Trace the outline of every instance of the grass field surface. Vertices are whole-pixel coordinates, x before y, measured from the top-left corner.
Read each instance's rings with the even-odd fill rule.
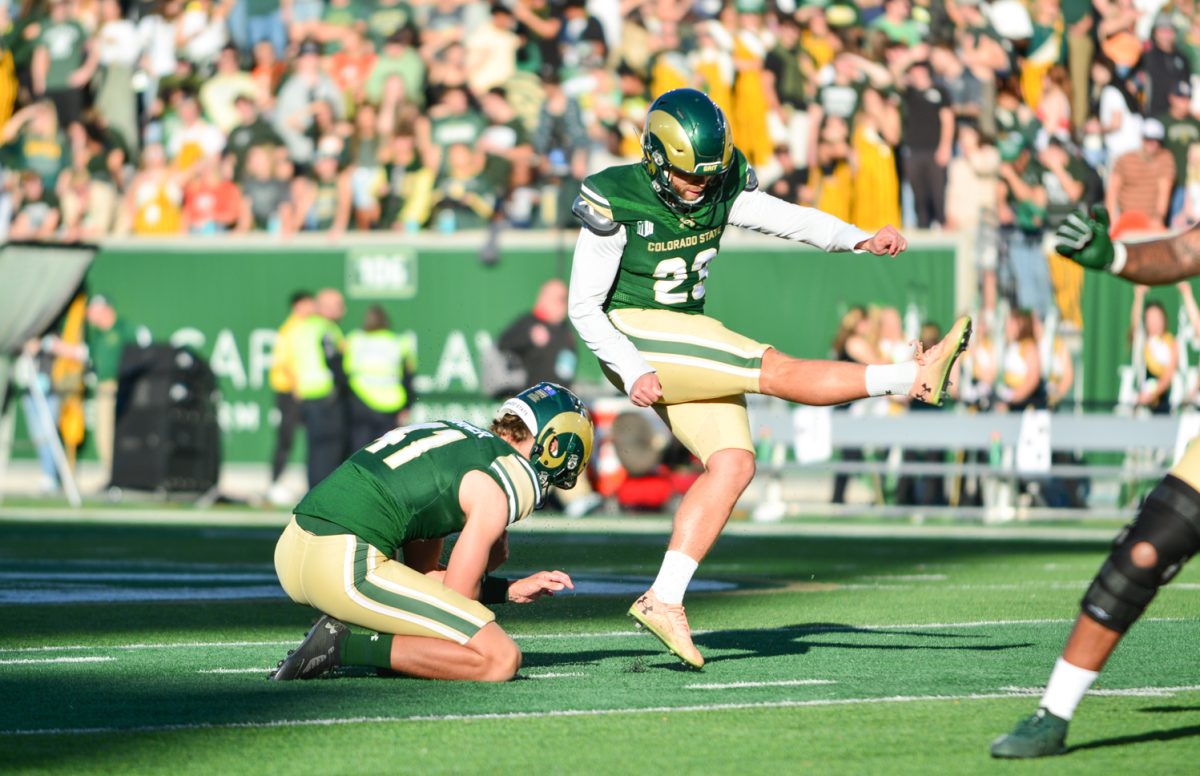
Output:
[[[531,605],[498,607],[498,619],[525,651],[519,680],[500,685],[437,683],[344,670],[330,680],[267,683],[267,670],[301,639],[314,614],[282,597],[270,564],[278,527],[211,521],[191,512],[186,524],[0,520],[0,771],[26,773],[736,773],[924,774],[1001,773],[1188,773],[1200,758],[1200,563],[1185,569],[1133,630],[1075,716],[1065,757],[1019,763],[990,760],[987,744],[1032,710],[1116,526],[1096,531],[955,531],[906,537],[903,530],[860,525],[857,535],[823,535],[820,527],[785,526],[765,535],[726,535],[701,569],[686,602],[698,645],[709,661],[702,672],[685,669],[623,615],[658,570],[669,522],[594,523],[538,517],[539,530],[513,536],[509,573],[559,567],[576,577],[576,593]]]

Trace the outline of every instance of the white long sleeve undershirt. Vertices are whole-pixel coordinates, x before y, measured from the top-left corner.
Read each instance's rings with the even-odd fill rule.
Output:
[[[569,316],[581,338],[603,364],[621,379],[625,392],[629,393],[637,378],[654,370],[627,337],[616,329],[602,309],[616,279],[627,238],[624,228],[609,236],[601,236],[583,228],[575,247],[569,290]],[[872,234],[816,209],[794,205],[761,191],[756,190],[740,193],[730,210],[729,224],[813,246],[828,252],[852,251],[860,243],[871,238]]]

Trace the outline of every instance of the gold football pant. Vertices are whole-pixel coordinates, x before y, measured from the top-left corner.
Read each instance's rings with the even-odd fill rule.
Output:
[[[628,338],[656,371],[663,388],[663,399],[652,407],[682,443],[703,462],[720,449],[754,450],[744,395],[759,392],[762,357],[769,346],[731,331],[715,318],[663,310],[615,309],[608,314],[614,326]]]
[[[293,516],[278,541],[275,552],[275,568],[283,590],[296,602],[309,605],[339,620],[383,633],[438,638],[465,644],[486,624],[494,621],[494,614],[481,604],[447,587],[438,581],[385,556],[376,548],[353,534],[316,535],[300,527]]]

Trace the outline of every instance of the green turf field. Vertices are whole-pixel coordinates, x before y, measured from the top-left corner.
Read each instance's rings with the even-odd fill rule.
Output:
[[[1073,722],[1069,756],[1038,762],[996,762],[986,752],[989,741],[1031,710],[1077,611],[1077,600],[1106,552],[1108,528],[1070,542],[1047,535],[895,536],[903,531],[862,527],[862,536],[827,536],[812,524],[777,527],[766,536],[727,534],[702,568],[687,602],[698,645],[710,661],[702,672],[687,671],[631,626],[623,611],[657,571],[668,523],[638,523],[638,532],[617,532],[614,524],[535,517],[542,530],[513,535],[511,570],[563,569],[577,577],[577,594],[526,606],[499,607],[499,620],[520,643],[526,657],[519,681],[489,687],[350,674],[306,683],[269,684],[266,670],[300,639],[313,614],[281,597],[271,568],[275,527],[204,523],[204,515],[188,514],[189,525],[0,521],[0,771],[82,773],[683,773],[961,774],[966,773],[1193,773],[1200,752],[1200,563],[1183,570],[1130,635]]]

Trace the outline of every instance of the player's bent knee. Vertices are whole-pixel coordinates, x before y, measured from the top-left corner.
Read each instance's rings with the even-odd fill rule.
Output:
[[[1178,478],[1168,475],[1147,498],[1136,519],[1117,536],[1111,552],[1081,602],[1083,612],[1102,625],[1119,633],[1125,633],[1143,613],[1160,588],[1170,582],[1187,560],[1200,549],[1200,493]]]
[[[756,472],[756,464],[754,456],[751,452],[738,448],[729,448],[712,453],[706,464],[706,469],[715,476],[737,483],[744,488],[753,478]]]
[[[502,682],[512,679],[520,668],[522,660],[521,650],[516,644],[494,621],[481,629],[474,639],[476,648],[484,658],[484,664],[479,681]]]

